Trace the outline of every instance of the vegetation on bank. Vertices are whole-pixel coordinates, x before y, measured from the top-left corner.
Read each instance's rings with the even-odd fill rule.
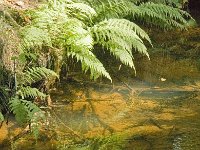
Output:
[[[104,1],[82,0],[73,1],[69,0],[49,0],[48,2],[38,5],[37,7],[23,10],[10,8],[4,4],[0,4],[0,58],[0,104],[1,106],[0,121],[4,120],[4,114],[9,113],[14,113],[18,122],[23,125],[30,124],[33,132],[37,137],[39,124],[40,120],[44,118],[44,115],[40,108],[35,104],[35,101],[45,101],[50,87],[61,76],[68,71],[71,61],[81,63],[81,68],[84,73],[89,72],[90,78],[94,80],[102,76],[112,81],[112,78],[107,70],[97,57],[95,52],[98,51],[115,57],[123,64],[130,67],[135,71],[133,51],[137,51],[150,59],[149,55],[147,51],[147,46],[152,46],[152,43],[147,33],[140,27],[145,26],[152,26],[167,30],[177,28],[183,30],[188,27],[188,20],[193,18],[186,12],[178,8],[172,7],[163,3],[144,2],[141,0],[102,0]]]

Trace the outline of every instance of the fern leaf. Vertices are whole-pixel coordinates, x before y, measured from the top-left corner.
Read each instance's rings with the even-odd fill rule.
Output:
[[[83,19],[86,20],[89,18],[91,21],[93,17],[97,15],[96,11],[91,7],[90,6],[83,3],[72,3],[70,4],[66,4],[65,6],[67,7],[67,11],[72,10],[68,13],[76,17],[77,18]]]
[[[102,75],[111,80],[111,78],[110,76],[103,66],[103,65],[95,56],[92,52],[91,50],[93,47],[93,40],[92,36],[89,31],[88,31],[84,29],[82,24],[80,23],[75,23],[71,29],[71,25],[73,24],[69,24],[69,26],[66,26],[65,31],[68,33],[66,39],[66,45],[68,45],[67,53],[68,57],[70,56],[77,59],[77,61],[81,61],[82,65],[82,69],[85,73],[89,68],[90,70],[90,77],[93,79],[95,79]]]
[[[46,46],[50,46],[52,45],[50,37],[47,31],[39,28],[37,28],[33,26],[28,26],[24,27],[21,31],[22,41],[22,48],[24,49],[28,49],[37,47],[41,48],[44,44]]]
[[[20,99],[16,98],[13,98],[10,102],[10,108],[13,113],[14,113],[16,121],[21,125],[22,125],[28,121],[28,117],[26,108],[25,108]]]
[[[40,122],[44,120],[45,119],[45,115],[44,114],[39,107],[38,107],[33,103],[29,101],[25,100],[19,99],[16,97],[10,101],[10,107],[14,114],[17,122],[21,125],[25,124],[26,123],[30,123],[31,125],[31,130],[36,138],[37,138],[39,131],[40,126]]]
[[[4,117],[2,113],[0,111],[0,122],[4,121]]]
[[[171,29],[175,28],[186,29],[185,23],[186,25],[187,21],[186,19],[191,18],[192,18],[188,13],[177,8],[175,8],[165,5],[161,4],[157,4],[150,2],[146,3],[142,3],[138,6],[134,7],[136,8],[132,11],[133,16],[137,19],[141,19],[148,24],[152,24],[159,27],[166,29]]]
[[[47,95],[46,95],[38,90],[37,88],[32,88],[29,86],[25,86],[27,87],[22,87],[17,91],[17,95],[18,95],[22,97],[22,99],[28,98],[29,97],[33,99],[38,97],[42,99],[45,99]]]
[[[44,67],[33,67],[31,68],[30,68],[25,72],[21,78],[19,77],[21,83],[25,85],[26,85],[39,81],[43,79],[46,79],[52,77],[57,77],[58,79],[58,75],[53,71]]]
[[[98,16],[95,18],[98,20],[102,20],[112,18],[122,18],[129,14],[130,14],[132,7],[134,4],[127,0],[85,0],[86,3],[93,7],[94,7],[97,12]]]
[[[27,112],[27,116],[28,116],[31,127],[31,131],[36,139],[37,139],[37,138],[39,134],[39,130],[41,127],[41,122],[43,122],[45,118],[45,115],[43,111],[41,111],[41,109],[33,103],[29,101],[25,100],[21,100],[21,101],[23,104]]]
[[[122,28],[125,30],[130,30],[128,31],[133,30],[135,31],[137,35],[146,40],[147,40],[152,46],[151,41],[147,33],[136,24],[133,22],[128,21],[130,20],[122,19],[109,19],[107,22],[108,26],[110,26]]]
[[[96,43],[100,44],[109,50],[114,55],[118,58],[120,59],[120,61],[126,65],[130,66],[131,68],[135,69],[133,61],[132,50],[132,48],[134,48],[141,53],[145,54],[148,58],[149,56],[146,46],[144,44],[141,38],[144,38],[151,42],[149,37],[148,36],[143,30],[133,23],[127,20],[121,19],[111,19],[103,21],[91,28],[91,33],[92,31]]]
[[[188,13],[177,8],[175,8],[159,3],[145,2],[141,0],[131,0],[133,1],[127,0],[83,0],[91,6],[94,7],[97,12],[98,16],[96,19],[99,20],[114,18],[124,18],[124,17],[132,15],[134,20],[138,21],[140,20],[148,25],[154,25],[161,28],[167,29],[171,29],[176,28],[185,29],[186,25],[187,19],[192,19],[192,18],[189,13]]]

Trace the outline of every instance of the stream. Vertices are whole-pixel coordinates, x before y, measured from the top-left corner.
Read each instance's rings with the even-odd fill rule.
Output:
[[[51,111],[51,120],[53,125],[54,135],[46,144],[51,149],[71,149],[80,150],[85,149],[94,150],[103,149],[113,150],[117,149],[132,150],[162,150],[166,149],[173,150],[196,150],[200,149],[200,95],[199,86],[189,85],[185,86],[164,87],[144,87],[143,82],[132,85],[132,89],[138,89],[133,93],[123,85],[112,86],[104,85],[95,85],[91,86],[91,84],[68,83],[61,86],[58,93],[52,93],[52,97],[54,105]],[[69,137],[74,137],[79,139],[77,144],[71,143]],[[43,143],[37,142],[39,146],[29,148],[31,149],[45,149],[40,145]],[[23,144],[20,150],[29,147]],[[70,102],[73,98],[74,102]],[[117,136],[118,140],[115,139]]]

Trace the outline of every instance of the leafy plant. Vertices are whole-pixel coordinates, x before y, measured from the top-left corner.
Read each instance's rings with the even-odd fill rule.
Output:
[[[71,57],[81,62],[83,71],[86,72],[90,69],[90,75],[92,79],[95,79],[102,75],[111,80],[111,77],[100,61],[96,57],[93,51],[94,45],[98,44],[107,50],[124,64],[134,69],[135,70],[132,51],[133,49],[145,55],[149,58],[148,52],[143,40],[147,40],[151,46],[151,41],[147,33],[136,24],[124,18],[127,18],[133,21],[146,23],[148,25],[153,25],[165,29],[171,29],[175,28],[186,29],[187,19],[192,17],[188,13],[176,8],[161,4],[149,2],[145,3],[138,0],[106,0],[100,1],[88,0],[74,1],[66,0],[68,1],[60,0],[54,1],[50,0],[48,3],[35,10],[26,12],[32,23],[22,28],[21,32],[22,38],[22,45],[24,51],[32,49],[37,50],[33,48],[36,47],[42,49],[47,46],[54,60],[54,70],[59,74],[62,63],[66,57]]]
[[[0,122],[4,121],[4,117],[2,113],[0,111]]]
[[[14,97],[10,102],[10,106],[11,110],[15,115],[16,121],[21,125],[26,124],[24,123],[29,123],[31,126],[31,130],[35,137],[36,138],[38,137],[40,126],[42,121],[43,122],[45,118],[45,116],[44,112],[42,112],[40,108],[30,101],[22,99],[17,98],[19,97]]]
[[[47,95],[41,92],[36,88],[31,88],[31,84],[41,80],[46,79],[52,77],[57,77],[57,74],[51,70],[48,69],[43,67],[34,67],[27,69],[28,70],[21,74],[23,74],[18,83],[16,94],[12,97],[9,103],[11,111],[15,114],[15,117],[18,123],[22,125],[28,123],[32,126],[31,127],[33,133],[35,137],[37,137],[39,132],[39,128],[42,120],[44,120],[44,113],[36,104],[31,101],[37,98],[38,99],[45,100],[45,99]]]

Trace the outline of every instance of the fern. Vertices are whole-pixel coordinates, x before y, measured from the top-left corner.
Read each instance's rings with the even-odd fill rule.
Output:
[[[44,112],[43,113],[39,107],[38,107],[33,103],[29,101],[15,97],[10,102],[10,108],[15,115],[16,120],[20,125],[24,125],[26,123],[30,123],[31,127],[31,130],[35,137],[36,138],[37,138],[39,131],[40,126],[40,122],[44,120],[45,117]]]
[[[58,5],[54,6],[51,10],[50,8],[46,9],[45,8],[33,15],[33,25],[38,28],[40,28],[43,30],[48,30],[49,36],[51,38],[52,44],[57,49],[67,50],[66,54],[67,54],[68,57],[72,57],[77,59],[77,61],[81,61],[82,65],[83,72],[87,72],[88,69],[90,69],[90,74],[92,79],[95,79],[102,75],[106,77],[111,80],[111,77],[103,66],[103,65],[96,57],[92,52],[93,44],[93,40],[92,36],[89,31],[85,29],[85,26],[83,22],[79,20],[74,18],[72,19],[69,18],[72,14],[69,15],[68,12],[74,10],[79,9],[82,13],[82,7],[79,8],[79,3],[66,4],[58,3]],[[65,14],[62,12],[55,12],[55,8],[59,7],[63,8],[63,5],[69,9]],[[88,6],[87,10],[89,10],[90,11],[85,14],[89,14],[88,18],[89,17],[95,14],[94,10]],[[29,76],[29,75],[22,80],[26,80],[28,82],[34,82],[35,74],[33,78]],[[62,16],[62,20],[58,19]],[[37,74],[36,72],[36,78],[37,76],[38,72]],[[23,34],[27,34],[26,32]],[[29,40],[25,40],[23,41],[27,41]],[[39,43],[39,45],[43,45],[41,44]],[[24,38],[26,39],[25,35]]]
[[[22,73],[23,74],[19,81],[17,77],[18,85],[17,90],[15,96],[14,94],[9,104],[10,109],[14,114],[17,122],[21,125],[28,123],[31,125],[31,130],[35,137],[36,138],[37,138],[41,124],[41,121],[43,121],[45,117],[44,114],[41,109],[37,106],[31,101],[25,100],[30,98],[34,100],[36,98],[45,99],[47,95],[43,93],[38,90],[38,89],[27,86],[37,81],[44,79],[48,79],[53,76],[57,78],[57,74],[51,70],[48,69],[43,67],[31,67],[33,68],[29,68],[26,72]]]
[[[22,48],[23,49],[28,49],[35,48],[37,47],[41,49],[43,45],[47,46],[51,46],[52,45],[51,40],[49,36],[47,31],[39,28],[37,28],[33,26],[28,26],[24,27],[21,31],[21,36],[23,37]]]
[[[96,57],[92,52],[93,45],[93,43],[94,45],[92,36],[89,31],[84,29],[82,24],[80,23],[74,22],[74,20],[69,20],[68,24],[66,25],[64,29],[65,29],[66,37],[65,35],[66,41],[67,53],[68,57],[74,57],[78,60],[76,61],[81,61],[82,65],[82,69],[85,73],[89,68],[90,70],[90,77],[93,79],[95,79],[102,75],[111,80],[111,78],[103,66],[103,65]],[[73,24],[73,28],[71,27]]]
[[[27,111],[28,111],[22,103],[21,100],[15,97],[16,98],[13,98],[10,102],[10,108],[13,113],[14,113],[16,121],[21,125],[24,125],[22,124],[27,123],[28,119],[28,116]]]
[[[102,20],[112,18],[122,18],[126,16],[126,15],[131,13],[132,7],[135,4],[127,0],[84,0],[86,3],[93,7],[94,7],[97,12],[98,16],[97,15],[96,19],[101,21]]]
[[[187,20],[192,18],[189,13],[188,13],[177,8],[175,8],[159,3],[155,3],[149,2],[145,3],[141,1],[137,0],[131,0],[133,1],[127,0],[97,0],[83,0],[91,6],[93,6],[97,12],[98,16],[96,17],[98,21],[99,20],[113,18],[124,18],[124,17],[132,15],[132,18],[137,21],[140,20],[148,25],[154,25],[161,28],[168,29],[178,28],[185,29]]]
[[[144,21],[148,23],[153,24],[162,28],[167,29],[177,28],[184,29],[186,28],[185,23],[186,25],[187,21],[186,19],[192,18],[188,13],[177,8],[174,8],[166,5],[160,4],[156,4],[149,2],[148,3],[144,3],[140,4],[133,14],[135,16],[140,18]]]
[[[143,38],[147,40],[151,43],[150,39],[146,33],[140,28],[135,24],[127,20],[123,19],[111,19],[101,22],[98,24],[91,28],[91,33],[92,32],[97,43],[102,45],[112,52],[114,54],[113,55],[120,59],[120,61],[126,65],[130,66],[130,67],[135,69],[133,61],[132,48],[134,48],[141,53],[145,54],[149,57],[146,46],[144,44],[141,38]]]
[[[65,6],[69,9],[66,11],[69,11],[70,16],[73,16],[81,20],[87,20],[91,22],[92,22],[93,17],[97,16],[96,11],[91,7],[90,6],[83,3],[71,3],[73,4],[68,4]]]
[[[28,98],[32,98],[33,99],[38,97],[42,99],[45,99],[47,95],[46,95],[38,90],[37,88],[32,88],[29,86],[25,86],[27,87],[23,87],[19,88],[19,89],[16,94],[18,95],[23,99]]]
[[[44,67],[34,67],[30,68],[22,74],[24,75],[22,76],[17,77],[19,78],[19,82],[23,85],[31,85],[29,84],[34,83],[43,79],[46,79],[52,77],[58,77],[58,75],[53,71]]]
[[[4,121],[4,117],[2,113],[0,111],[0,122]]]
[[[96,0],[72,1],[56,0],[58,1],[50,0],[47,4],[34,11],[29,11],[28,13],[31,17],[32,21],[30,25],[24,27],[22,31],[22,35],[25,49],[36,46],[40,48],[44,45],[51,47],[56,55],[55,59],[58,63],[56,68],[60,67],[63,60],[66,56],[74,58],[82,63],[82,69],[85,73],[90,69],[90,75],[93,80],[101,76],[103,76],[111,80],[111,78],[101,62],[95,56],[92,50],[95,44],[98,44],[109,50],[112,54],[124,64],[129,66],[134,69],[132,49],[133,49],[145,55],[149,58],[148,52],[143,40],[147,40],[151,45],[151,40],[145,31],[141,29],[138,25],[123,18],[127,18],[131,16],[131,20],[145,22],[146,24],[153,25],[166,29],[178,28],[182,29],[186,28],[187,19],[192,17],[189,14],[179,9],[170,7],[162,4],[156,4],[151,2],[145,3],[139,0]],[[21,80],[27,82],[24,84],[29,84],[36,81],[40,74],[37,73],[32,76],[28,76]],[[29,33],[36,31],[33,36]],[[57,73],[59,73],[59,69],[57,69]]]
[[[92,139],[92,141],[88,147],[89,150],[95,150],[93,149],[104,150],[118,150],[125,149],[125,145],[127,144],[126,137],[127,139],[127,135],[123,135],[113,134],[113,135],[100,138],[98,138]]]

